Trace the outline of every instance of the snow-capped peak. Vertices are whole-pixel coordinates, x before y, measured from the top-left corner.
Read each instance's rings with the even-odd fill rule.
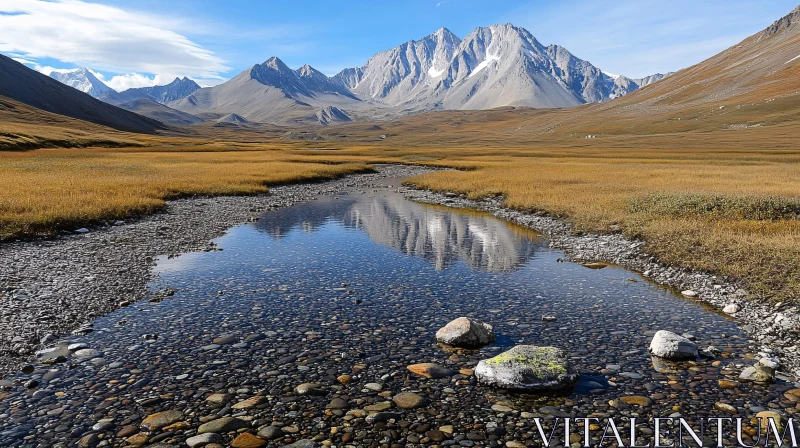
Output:
[[[87,68],[79,68],[67,71],[60,70],[51,72],[50,77],[90,95],[97,97],[101,96],[113,90],[98,78],[93,71]]]

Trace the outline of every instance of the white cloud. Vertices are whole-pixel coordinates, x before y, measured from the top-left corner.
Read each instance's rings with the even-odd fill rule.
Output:
[[[168,20],[136,12],[128,12],[115,7],[75,0],[3,0],[0,6],[0,52],[13,54],[28,64],[42,58],[51,58],[78,66],[90,67],[104,72],[129,74],[111,77],[107,82],[113,87],[152,85],[163,78],[168,82],[177,75],[206,80],[212,82],[222,80],[220,74],[230,70],[222,59],[185,36],[170,30]],[[140,73],[160,74],[150,78]]]

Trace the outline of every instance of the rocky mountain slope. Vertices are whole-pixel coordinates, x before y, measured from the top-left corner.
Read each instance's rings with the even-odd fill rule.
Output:
[[[201,88],[196,82],[186,77],[182,78],[177,78],[168,84],[149,87],[135,88],[129,89],[119,93],[117,102],[128,102],[140,99],[148,98],[162,104],[181,99],[190,95]]]
[[[506,106],[517,106],[538,108],[569,107],[587,103],[605,102],[626,95],[667,75],[657,74],[640,80],[608,74],[557,45],[543,46],[525,29],[508,24],[479,28],[462,40],[444,27],[419,40],[412,40],[371,57],[364,66],[346,69],[330,78],[307,65],[293,71],[276,57],[248,69],[222,85],[198,91],[186,98],[167,104],[174,108],[209,119],[214,119],[235,112],[250,121],[283,124],[319,123],[325,125],[336,122],[395,118],[404,114],[440,109],[487,109]]]
[[[317,118],[317,114],[326,115],[323,111],[330,107],[346,106],[351,110],[358,109],[361,101],[352,93],[320,72],[307,65],[293,71],[275,56],[261,64],[257,64],[225,83],[214,87],[201,89],[186,98],[168,103],[169,106],[207,119],[217,119],[229,114],[236,114],[252,122],[263,122],[289,124],[314,123],[322,121]]]

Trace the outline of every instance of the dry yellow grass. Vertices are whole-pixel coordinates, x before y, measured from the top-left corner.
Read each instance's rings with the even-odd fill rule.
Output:
[[[100,220],[117,219],[132,215],[151,212],[161,207],[166,199],[195,194],[208,195],[235,195],[267,192],[267,186],[294,181],[330,178],[367,169],[362,163],[329,164],[307,161],[274,147],[263,150],[243,151],[211,151],[206,148],[200,151],[170,151],[164,148],[138,149],[102,149],[40,150],[33,152],[0,152],[0,238],[47,233]]]
[[[759,155],[753,153],[733,154],[726,151],[693,152],[691,157],[676,157],[675,152],[667,156],[660,151],[617,151],[601,154],[555,155],[553,151],[533,151],[525,156],[503,160],[486,160],[482,157],[457,158],[456,165],[473,166],[476,170],[439,172],[411,180],[421,187],[467,193],[474,197],[490,194],[504,194],[507,205],[518,209],[543,211],[569,219],[578,230],[608,232],[613,224],[619,225],[630,236],[645,239],[647,251],[669,264],[704,270],[744,280],[751,292],[760,297],[800,298],[800,221],[796,206],[800,201],[800,151]],[[751,219],[758,214],[747,213],[750,209],[782,212],[763,215],[772,219]],[[634,207],[644,198],[650,198],[656,206],[649,208]],[[710,198],[715,200],[697,203],[696,198]],[[784,213],[786,203],[794,204]]]

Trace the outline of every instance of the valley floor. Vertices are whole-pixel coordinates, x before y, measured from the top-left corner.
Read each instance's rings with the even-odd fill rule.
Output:
[[[366,170],[374,163],[418,164],[454,168],[411,179],[425,189],[463,193],[474,199],[502,195],[510,209],[543,213],[569,220],[577,231],[623,234],[646,242],[645,250],[665,264],[713,273],[740,281],[754,299],[794,303],[800,292],[800,152],[782,140],[741,132],[641,138],[620,138],[599,142],[520,142],[515,146],[494,146],[482,140],[461,144],[457,133],[449,142],[446,135],[407,131],[390,143],[348,141],[334,142],[269,141],[260,143],[225,142],[117,149],[60,149],[23,152],[0,152],[0,239],[52,234],[159,210],[166,200],[193,195],[240,195],[266,192],[268,185],[329,178]],[[419,141],[418,135],[428,135],[428,143]]]

